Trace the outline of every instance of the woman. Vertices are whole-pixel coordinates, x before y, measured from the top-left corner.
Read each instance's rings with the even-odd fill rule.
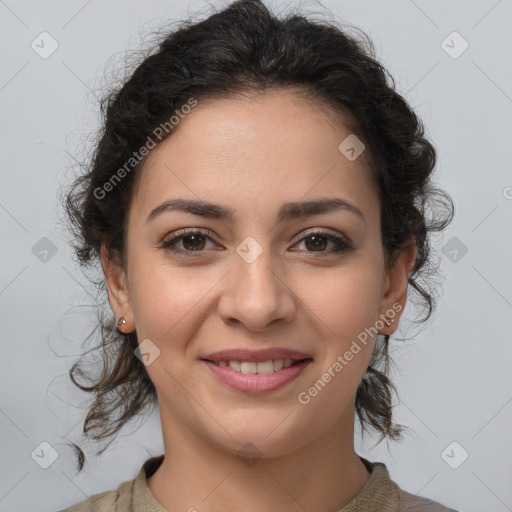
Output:
[[[88,172],[77,179],[64,204],[79,241],[75,249],[82,265],[100,259],[114,320],[101,324],[105,372],[88,387],[76,380],[77,365],[70,371],[75,384],[95,394],[84,427],[96,440],[111,436],[148,404],[158,404],[166,453],[146,461],[135,479],[64,510],[69,512],[170,510],[400,511],[405,510],[454,511],[429,499],[406,492],[392,481],[384,464],[363,459],[353,450],[355,412],[364,430],[370,428],[393,440],[400,440],[403,427],[392,422],[392,382],[387,378],[389,337],[395,332],[406,304],[409,283],[423,301],[429,318],[434,306],[432,295],[417,282],[429,260],[429,234],[444,229],[454,216],[450,197],[429,183],[437,155],[420,122],[375,58],[370,40],[358,41],[333,24],[314,22],[296,14],[279,20],[258,0],[242,0],[198,23],[188,23],[164,38],[155,53],[146,57],[123,86],[104,101],[105,123]],[[446,208],[445,214],[428,220],[425,207],[435,201]]]

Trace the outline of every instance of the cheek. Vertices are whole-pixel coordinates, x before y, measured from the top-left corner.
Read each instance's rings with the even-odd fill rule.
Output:
[[[159,263],[149,264],[149,259],[139,265],[134,264],[131,276],[133,286],[131,292],[132,306],[139,339],[148,338],[153,340],[166,348],[180,345],[180,340],[186,340],[197,326],[194,325],[194,318],[200,318],[201,305],[205,303],[207,293],[217,281],[201,270],[181,269],[173,268],[169,265]],[[168,344],[171,339],[172,345]]]
[[[378,267],[364,262],[355,263],[335,270],[329,270],[323,274],[318,272],[313,280],[310,276],[301,276],[297,284],[297,294],[307,307],[305,313],[312,316],[314,320],[321,328],[322,335],[332,340],[334,335],[339,344],[343,345],[363,331],[373,325],[378,317],[378,310],[380,302],[380,288],[378,284],[381,278],[378,272]]]

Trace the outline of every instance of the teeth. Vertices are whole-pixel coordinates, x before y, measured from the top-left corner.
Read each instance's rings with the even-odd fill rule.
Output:
[[[241,366],[240,362],[236,361],[229,361],[228,365],[230,368],[239,372],[241,371]]]
[[[269,374],[291,366],[294,360],[290,359],[279,359],[275,360],[270,360],[262,362],[257,362],[223,361],[216,363],[220,366],[228,367],[236,371],[246,374]]]

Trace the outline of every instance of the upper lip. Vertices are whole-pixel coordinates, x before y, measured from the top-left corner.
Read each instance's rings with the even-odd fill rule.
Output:
[[[219,361],[261,362],[280,359],[291,359],[295,361],[306,359],[312,359],[311,355],[298,351],[278,347],[259,350],[237,349],[229,349],[209,354],[201,358],[202,359],[218,362]]]

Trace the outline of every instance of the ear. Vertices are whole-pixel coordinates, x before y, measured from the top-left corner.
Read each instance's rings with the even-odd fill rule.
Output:
[[[124,268],[112,256],[106,247],[102,244],[101,253],[101,264],[105,277],[107,286],[109,303],[115,317],[116,325],[121,332],[128,333],[135,329],[134,324],[133,315],[127,283],[127,277]],[[126,322],[120,326],[117,323],[122,316]]]
[[[383,319],[388,312],[388,318],[395,318],[390,327],[386,326],[379,332],[385,335],[394,333],[397,330],[400,316],[405,308],[407,297],[408,281],[416,259],[417,252],[414,238],[405,242],[399,252],[397,258],[392,268],[388,269],[384,278],[383,287],[383,294],[381,304],[381,314],[379,318]]]

